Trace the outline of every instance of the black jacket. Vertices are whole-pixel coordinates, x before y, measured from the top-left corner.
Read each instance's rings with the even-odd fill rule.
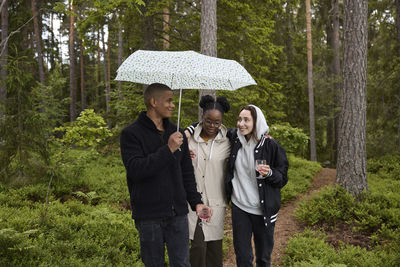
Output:
[[[285,186],[288,180],[287,173],[289,165],[288,161],[286,157],[286,153],[282,146],[277,141],[273,139],[263,137],[254,149],[254,159],[266,159],[272,170],[272,175],[264,179],[258,179],[258,188],[260,200],[264,217],[264,222],[267,227],[276,221],[276,215],[280,208],[281,194],[280,189]],[[233,132],[231,131],[229,135],[231,142],[231,151],[225,183],[225,187],[228,200],[229,202],[231,197],[233,188],[232,181],[234,174],[235,163],[238,152],[242,145],[237,135],[237,131],[236,128]]]
[[[195,205],[201,203],[201,196],[197,191],[193,168],[188,148],[187,140],[184,134],[184,142],[180,149],[172,153],[167,145],[170,135],[176,131],[176,126],[170,123],[168,119],[163,119],[164,130],[163,134],[158,130],[152,120],[146,116],[146,112],[142,112],[139,116],[137,120],[123,130],[121,134],[120,140],[122,159],[126,169],[127,175],[127,180],[132,209],[132,218],[137,220],[161,218],[175,215],[184,215],[188,213],[187,201],[195,211]]]

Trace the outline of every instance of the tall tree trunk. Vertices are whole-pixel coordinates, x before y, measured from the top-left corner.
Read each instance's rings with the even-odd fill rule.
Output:
[[[2,46],[0,46],[0,54],[1,52],[0,59],[0,104],[4,104],[7,96],[6,89],[6,80],[8,75],[7,68],[8,46],[7,38],[8,36],[8,0],[3,0],[3,5],[1,11],[1,38]],[[2,115],[2,109],[0,109],[0,115]]]
[[[76,105],[77,91],[76,79],[75,68],[75,60],[74,39],[74,22],[75,18],[74,16],[75,8],[73,2],[73,0],[70,0],[70,9],[71,13],[70,17],[69,38],[69,50],[70,72],[70,121],[74,121],[76,119],[77,115]]]
[[[37,4],[37,0],[31,0],[31,4],[33,17],[34,30],[35,36],[34,40],[35,40],[36,47],[36,51],[38,55],[38,65],[39,79],[42,84],[46,83],[45,82],[44,71],[43,57],[42,50],[42,44],[41,31],[39,27],[39,23],[38,19],[40,16],[39,11],[38,13],[36,2]]]
[[[168,0],[167,3],[167,7],[164,8],[163,11],[163,50],[169,50],[170,44],[169,32],[169,28],[170,14],[169,16],[170,11],[169,4],[170,6],[170,1]]]
[[[56,47],[55,43],[54,28],[54,13],[51,13],[50,16],[50,30],[51,38],[50,36],[51,51],[49,55],[51,57],[49,58],[50,66],[50,67],[52,71],[55,67],[55,63],[54,52],[53,50],[55,46]]]
[[[102,94],[101,77],[101,69],[100,71],[101,65],[101,50],[100,46],[101,36],[100,29],[98,29],[97,34],[97,63],[95,67],[95,81],[97,82],[96,87],[95,97],[96,99],[96,105],[98,109],[101,109],[102,98]]]
[[[400,0],[396,0],[395,2],[396,6],[396,19],[397,39],[397,50],[398,56],[400,59]],[[398,123],[398,150],[400,153],[400,111],[398,111],[399,116]],[[400,107],[400,90],[398,93],[399,104],[398,107]]]
[[[201,54],[207,55],[208,56],[217,57],[217,5],[216,0],[201,0],[201,46],[200,50]],[[209,95],[216,96],[216,90],[199,90],[199,101],[203,95]],[[200,121],[202,112],[200,107],[198,111],[198,117]]]
[[[337,163],[337,153],[338,137],[339,119],[340,113],[339,115],[340,99],[341,89],[340,66],[340,48],[339,21],[340,13],[339,4],[339,0],[332,0],[333,20],[333,67],[334,89],[334,143],[333,148],[334,152],[332,162]]]
[[[85,81],[84,62],[84,49],[83,42],[84,41],[80,40],[80,81],[81,99],[81,109],[83,112],[86,108],[86,98],[85,85]]]
[[[290,0],[287,0],[286,3],[285,11],[287,18],[287,38],[285,38],[286,43],[286,47],[285,48],[287,60],[287,64],[290,65],[292,64],[292,40],[289,33],[291,32],[292,26],[292,12],[290,6]],[[292,79],[290,79],[288,84],[292,84]]]
[[[334,140],[334,100],[333,102],[334,94],[334,88],[333,83],[329,83],[329,87],[325,88],[326,92],[325,95],[329,95],[329,99],[328,106],[329,117],[327,121],[327,140],[326,144],[325,151],[329,153],[329,162],[331,163],[333,162],[334,154],[333,148]],[[327,47],[329,51],[333,51],[333,23],[332,14],[330,9],[331,5],[331,0],[324,0],[322,4],[323,4],[323,11],[322,16],[327,19],[325,28],[326,30],[327,42]],[[326,75],[329,82],[333,81],[333,58],[330,54],[329,60],[326,64]]]
[[[359,197],[364,190],[368,190],[366,167],[366,84],[367,64],[368,4],[367,0],[344,0],[344,22],[343,31],[344,35],[343,44],[343,91],[341,97],[341,104],[338,146],[338,158],[336,182],[345,188],[353,195]]]
[[[309,107],[310,133],[310,157],[311,161],[317,161],[316,150],[315,127],[314,101],[313,83],[313,79],[312,74],[313,76],[312,51],[312,47],[311,24],[311,13],[310,0],[306,0],[306,10],[307,32],[307,48],[308,70],[308,85]]]
[[[153,0],[144,0],[145,6],[141,6],[142,13],[144,17],[144,47],[142,47],[146,50],[156,50],[155,40],[154,27],[154,16],[152,15],[148,15],[148,7],[152,1]]]
[[[111,129],[111,122],[109,118],[111,110],[110,104],[111,100],[111,75],[110,77],[111,69],[111,44],[110,39],[111,41],[110,34],[110,30],[108,26],[108,31],[107,48],[107,52],[106,57],[107,55],[107,82],[106,86],[107,90],[107,116],[108,114],[107,123],[109,128]]]
[[[122,29],[123,31],[121,20],[120,18],[119,22],[118,39],[118,67],[121,66],[123,59],[123,34]],[[120,100],[122,96],[122,83],[120,80],[118,83],[118,93]]]
[[[104,31],[104,25],[101,29],[102,41],[103,58],[104,60],[103,64],[104,80],[105,89],[106,111],[107,115],[109,114],[110,110],[109,105],[110,95],[110,91],[108,85],[109,84],[108,82],[107,63],[107,58],[106,43]]]

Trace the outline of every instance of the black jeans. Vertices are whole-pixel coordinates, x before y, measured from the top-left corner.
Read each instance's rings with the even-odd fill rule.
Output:
[[[172,267],[190,267],[189,258],[189,235],[187,214],[183,216],[177,216],[154,220],[142,220],[144,221],[137,220],[134,222],[139,233],[141,250],[141,254],[142,260],[146,267],[164,267],[165,247],[165,243],[167,247],[170,265]]]
[[[269,267],[271,263],[271,255],[274,243],[273,236],[275,223],[266,227],[264,223],[263,216],[251,214],[244,211],[239,208],[232,203],[232,215],[233,237],[234,247],[236,255],[236,262],[238,267],[253,267],[252,263],[254,258],[253,253],[251,239],[253,234],[255,243],[256,263],[256,267]]]
[[[195,229],[194,237],[191,242],[190,255],[190,262],[192,267],[222,267],[223,265],[222,244],[222,240],[209,241],[205,242],[204,239],[204,234],[202,228],[198,225],[202,221],[199,219]]]

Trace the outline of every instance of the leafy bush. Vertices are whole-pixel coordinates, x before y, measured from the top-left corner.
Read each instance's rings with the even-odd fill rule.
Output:
[[[324,266],[334,263],[346,264],[348,266],[400,266],[400,182],[396,174],[399,169],[399,163],[396,156],[391,155],[378,159],[371,160],[367,163],[371,163],[368,168],[368,181],[370,192],[363,194],[361,200],[357,201],[342,188],[338,186],[326,188],[321,191],[310,199],[301,203],[296,211],[296,216],[303,222],[308,225],[334,225],[340,222],[346,223],[352,226],[354,231],[361,231],[366,235],[370,235],[372,240],[376,246],[372,251],[366,251],[358,247],[346,246],[339,248],[338,253],[339,259],[332,262],[324,260],[329,257],[319,257],[315,258],[318,262],[322,262]],[[289,255],[287,262],[289,266],[305,266],[295,264],[293,265],[293,261],[312,264],[303,251],[296,254],[297,247],[296,242],[301,242],[301,238],[297,237],[290,241],[293,246],[288,250],[294,255]],[[311,243],[310,247],[304,248],[312,251],[312,247],[322,247],[322,245],[315,246]],[[314,237],[322,241],[324,240],[320,237]]]
[[[111,266],[142,266],[139,255],[139,238],[129,211],[123,211],[103,205],[95,206],[83,205],[80,201],[71,200],[63,204],[58,201],[50,202],[48,217],[44,222],[41,218],[41,211],[43,207],[40,203],[34,203],[23,208],[12,208],[2,205],[0,209],[0,217],[3,218],[0,222],[0,266]]]
[[[302,233],[297,234],[289,240],[287,248],[284,252],[285,256],[283,260],[284,266],[331,266],[329,267],[350,266],[355,267],[396,266],[391,264],[395,262],[396,257],[382,250],[367,251],[366,249],[350,245],[342,245],[337,249],[325,242],[326,236],[322,233],[307,229]]]
[[[367,171],[371,174],[376,174],[383,178],[387,179],[400,180],[400,154],[395,154],[393,155],[387,155],[377,159],[372,159],[368,160],[367,169]]]
[[[69,146],[74,145],[85,148],[86,147],[96,147],[100,144],[107,138],[111,136],[111,132],[108,128],[104,120],[101,116],[96,114],[93,109],[87,109],[82,111],[80,115],[75,122],[67,123],[64,126],[58,127],[53,130],[56,132],[61,132],[65,135],[59,140],[64,144]]]
[[[282,125],[274,124],[276,125],[271,126],[270,131],[271,136],[279,142],[285,149],[289,153],[293,153],[296,155],[305,157],[308,150],[308,143],[309,137],[304,133],[302,129],[298,128],[291,127],[290,124],[286,124]]]
[[[312,162],[295,156],[292,154],[288,154],[289,165],[288,176],[288,182],[286,186],[282,190],[282,203],[285,203],[296,198],[299,194],[305,192],[310,186],[311,182],[314,177],[322,168],[320,164],[316,162]]]
[[[327,187],[321,190],[318,194],[314,195],[311,199],[302,201],[299,205],[295,212],[296,217],[305,224],[310,225],[323,224],[334,225],[339,222],[346,222],[351,218],[354,211],[355,199],[346,190],[338,186],[333,187]]]

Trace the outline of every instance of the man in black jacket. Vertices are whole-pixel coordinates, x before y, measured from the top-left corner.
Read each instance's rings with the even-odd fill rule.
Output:
[[[171,266],[189,266],[189,243],[187,215],[188,211],[188,202],[192,210],[198,213],[204,208],[209,208],[202,204],[201,196],[197,191],[193,168],[188,148],[186,136],[181,131],[176,131],[177,127],[168,121],[174,108],[172,91],[168,86],[161,84],[151,84],[145,89],[144,98],[147,110],[141,113],[136,121],[122,131],[120,140],[122,159],[126,169],[128,187],[130,195],[132,210],[132,217],[138,230],[140,238],[142,260],[147,267],[157,266],[164,266],[164,245],[167,245],[168,253]]]

